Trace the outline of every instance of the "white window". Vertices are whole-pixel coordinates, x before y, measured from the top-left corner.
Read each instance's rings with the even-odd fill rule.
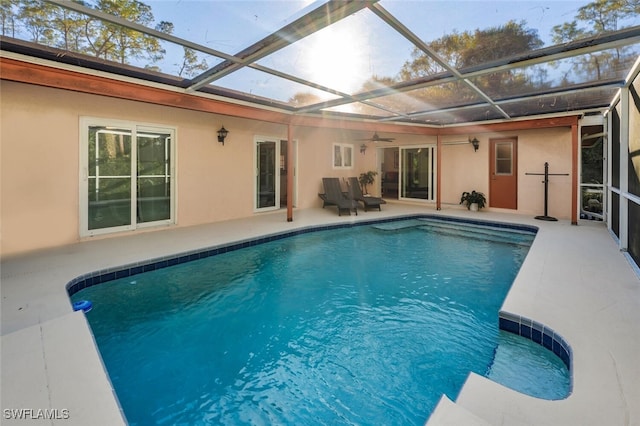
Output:
[[[345,144],[333,143],[333,167],[337,169],[351,169],[353,166],[353,145],[349,144]]]
[[[80,122],[81,148],[80,217],[81,235],[86,236],[167,224],[175,223],[175,181],[174,177],[175,139],[175,128],[146,125],[136,123],[83,117]]]

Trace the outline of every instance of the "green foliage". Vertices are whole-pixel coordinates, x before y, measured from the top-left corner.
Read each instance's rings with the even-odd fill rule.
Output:
[[[0,0],[0,30],[3,35],[27,39],[33,42],[125,64],[133,64],[153,70],[161,71],[157,65],[166,53],[159,39],[143,33],[76,12],[42,0]],[[450,66],[458,69],[469,67],[537,49],[544,45],[535,30],[527,27],[526,22],[509,21],[504,25],[462,32],[455,31],[429,43],[429,48]],[[560,44],[618,29],[640,15],[640,0],[595,0],[579,8],[571,21],[554,27],[552,31],[554,43]],[[558,64],[565,72],[562,84],[569,85],[595,79],[622,78],[618,71],[629,67],[638,55],[638,46],[632,45],[574,57]],[[384,107],[394,110],[420,110],[425,105],[441,105],[445,107],[453,103],[469,103],[477,100],[477,93],[460,80],[425,88],[411,96],[387,97]],[[525,68],[498,72],[474,78],[473,84],[490,96],[494,96],[549,87],[545,67],[532,66]],[[173,24],[165,21],[155,23],[152,7],[139,0],[67,0],[67,2],[98,10],[171,35],[174,30]],[[372,91],[406,81],[433,76],[447,71],[439,62],[417,47],[396,76],[373,76],[362,86],[361,91]],[[199,57],[199,52],[185,47],[183,61],[176,61],[174,74],[190,78],[209,68],[207,62]],[[319,103],[323,101],[310,93],[299,93],[290,98],[290,104],[296,107]],[[352,112],[366,114],[380,112],[365,104],[357,104]]]
[[[636,17],[640,12],[640,0],[596,0],[578,9],[573,21],[552,27],[553,41],[557,44],[566,43],[579,39],[621,29],[622,24],[626,19]],[[631,47],[618,47],[616,48],[591,54],[578,56],[572,60],[572,66],[566,74],[565,84],[571,84],[573,75],[580,78],[575,81],[580,82],[586,79],[595,79],[599,80],[617,74],[617,70],[621,69],[627,63],[636,59],[638,54],[637,48]]]
[[[49,26],[49,19],[53,13],[55,7],[47,3],[43,4],[37,0],[22,0],[19,15],[19,19],[31,36],[33,41],[37,43],[48,44],[52,43],[56,35],[53,28]]]
[[[519,54],[542,47],[543,43],[535,30],[527,28],[525,23],[511,21],[501,26],[462,32],[453,32],[429,43],[429,47],[454,68],[465,68]],[[535,85],[535,81],[544,79],[544,71],[539,69],[537,79],[535,74],[527,73],[523,70],[512,70],[481,76],[473,82],[481,89],[492,95],[526,89]],[[462,103],[475,100],[478,95],[462,82],[453,82],[448,84],[427,88],[420,93],[426,102],[439,104],[454,99]],[[400,73],[401,80],[410,80],[429,76],[446,71],[432,58],[417,48],[412,52],[412,60],[405,62]]]
[[[131,29],[108,23],[100,23],[95,28],[96,37],[91,45],[94,50],[96,56],[126,64],[130,58],[140,59],[146,55],[153,63],[165,56],[158,39]],[[96,8],[106,13],[146,26],[150,26],[154,19],[150,6],[136,0],[123,0],[119,1],[105,0],[98,0]]]
[[[473,189],[472,192],[463,192],[461,197],[460,204],[465,204],[469,210],[472,203],[478,203],[478,209],[485,207],[486,203],[486,199],[484,194],[480,192],[477,192]]]
[[[295,107],[300,107],[313,104],[319,103],[323,100],[315,94],[307,92],[299,92],[287,100],[289,104]]]
[[[199,74],[203,72],[209,68],[206,60],[204,59],[198,62],[197,52],[195,50],[185,47],[184,48],[184,52],[183,61],[177,74],[180,76],[192,77]]]
[[[518,23],[511,21],[503,26],[493,27],[483,30],[477,29],[473,32],[467,31],[461,33],[455,32],[430,42],[428,46],[449,64],[456,68],[462,68],[476,65],[521,53],[541,47],[543,43],[539,38],[536,30],[528,29],[525,22]],[[404,64],[401,73],[403,80],[407,80],[431,75],[444,71],[435,61],[416,47],[412,54],[413,60]]]
[[[68,51],[96,57],[125,64],[149,62],[142,67],[160,71],[154,64],[163,59],[166,53],[159,39],[141,32],[97,19],[72,10],[39,0],[0,0],[0,28],[2,35],[23,37],[35,43],[47,45]],[[154,25],[154,17],[151,6],[137,0],[97,0],[93,1],[67,0],[85,7],[94,9],[167,34],[172,34],[175,26],[170,22],[162,21]],[[183,62],[176,65],[178,75],[189,77],[209,68],[205,59],[199,60],[196,50],[185,48]]]
[[[582,177],[581,183],[601,184],[603,179],[603,139],[599,138],[590,148],[583,147],[581,151]]]
[[[359,182],[363,189],[363,193],[367,195],[367,185],[373,184],[375,180],[375,176],[377,175],[377,171],[369,171],[365,173],[361,173],[358,179]]]

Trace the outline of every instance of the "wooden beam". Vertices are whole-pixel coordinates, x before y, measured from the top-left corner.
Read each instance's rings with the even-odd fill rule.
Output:
[[[286,181],[287,197],[287,222],[293,222],[293,212],[294,184],[294,164],[295,164],[293,156],[293,127],[289,122],[287,132],[287,159],[286,163],[287,171]]]
[[[441,173],[442,167],[442,135],[437,135],[437,144],[436,148],[437,152],[436,159],[436,168],[437,172],[436,185],[436,210],[441,210],[441,181],[442,181],[441,177],[442,171]]]
[[[571,181],[572,189],[571,198],[572,196],[571,209],[571,223],[574,225],[578,225],[578,210],[577,205],[578,201],[579,181],[578,173],[579,167],[578,168],[579,156],[579,141],[578,122],[571,126],[572,134],[572,176]]]
[[[231,103],[185,93],[97,76],[4,58],[0,58],[1,79],[79,92],[167,106],[263,121],[278,123],[285,123],[289,120],[290,114]]]
[[[438,132],[438,128],[413,125],[404,125],[360,120],[346,119],[332,116],[320,117],[305,115],[296,115],[292,117],[292,123],[296,126],[319,127],[359,131],[382,132],[419,135],[431,135],[435,136]]]
[[[205,96],[143,84],[120,80],[8,58],[0,57],[0,79],[109,97],[230,116],[287,125],[330,128],[360,131],[371,131],[432,136],[515,131],[556,127],[570,127],[577,124],[579,115],[482,124],[482,123],[443,128],[420,125],[384,123],[367,120],[346,119],[332,116],[295,115],[290,112],[273,110],[214,99]]]
[[[453,135],[498,132],[516,131],[538,129],[560,127],[570,127],[577,125],[580,114],[575,115],[527,120],[510,121],[484,124],[480,123],[469,125],[462,125],[458,127],[449,127],[440,129],[439,135]]]

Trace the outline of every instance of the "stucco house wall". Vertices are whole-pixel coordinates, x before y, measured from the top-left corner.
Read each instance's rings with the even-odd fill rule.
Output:
[[[189,226],[261,214],[254,211],[254,145],[256,137],[287,140],[287,125],[120,99],[3,80],[0,105],[2,245],[2,256],[80,241],[79,221],[80,213],[80,117],[93,117],[172,127],[176,129],[176,226]],[[542,214],[543,187],[540,177],[523,176],[525,172],[541,172],[545,161],[549,161],[553,172],[571,172],[571,132],[568,127],[494,134],[472,134],[480,140],[480,149],[476,152],[468,145],[442,145],[441,184],[443,205],[457,206],[461,191],[475,189],[488,193],[488,140],[492,137],[514,136],[518,138],[519,155],[518,172],[518,213],[533,215]],[[360,141],[355,140],[353,132],[332,128],[293,126],[292,137],[297,143],[296,208],[321,207],[317,194],[322,190],[321,178],[325,176],[344,178],[370,170],[379,171],[383,147],[413,145],[436,144],[436,136],[422,135],[389,134],[397,140],[390,144],[368,143],[366,153],[360,153]],[[571,211],[571,176],[550,179],[550,214],[560,218],[569,218]],[[334,169],[332,160],[333,143],[351,144],[353,148],[353,169]],[[230,131],[224,146],[218,143],[216,133],[222,124]],[[380,174],[370,189],[374,195],[380,193]],[[436,208],[434,203],[425,203],[425,211]],[[447,136],[459,140],[461,136]]]
[[[270,123],[217,116],[205,113],[16,83],[3,81],[1,106],[2,172],[2,253],[7,254],[77,242],[79,238],[79,183],[80,175],[79,150],[79,121],[81,116],[97,117],[175,127],[177,132],[176,172],[177,186],[177,226],[186,226],[247,216],[253,214],[253,141],[256,134],[286,138],[286,127]],[[231,131],[224,146],[218,143],[216,133],[222,124]]]
[[[572,137],[570,128],[552,128],[548,129],[514,131],[502,133],[474,133],[443,138],[441,170],[442,204],[455,205],[459,203],[462,192],[474,190],[483,192],[490,201],[490,160],[489,152],[491,139],[516,138],[518,148],[517,185],[518,189],[517,210],[503,210],[521,214],[537,216],[543,214],[544,204],[544,176],[527,175],[527,173],[544,173],[544,162],[549,162],[549,173],[568,174],[564,176],[553,176],[549,177],[548,200],[548,214],[559,219],[569,219],[571,214]],[[470,144],[460,144],[454,142],[468,140],[469,137],[476,137],[480,143],[478,151],[474,152]],[[503,209],[492,209],[498,211]]]

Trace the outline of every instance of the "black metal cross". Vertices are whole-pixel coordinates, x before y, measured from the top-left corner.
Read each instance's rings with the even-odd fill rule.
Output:
[[[527,175],[543,175],[545,179],[541,182],[544,183],[544,216],[536,216],[535,219],[549,221],[557,221],[557,219],[553,217],[548,216],[548,188],[549,176],[568,176],[568,173],[558,174],[560,173],[551,174],[548,172],[549,166],[548,162],[544,162],[544,173],[524,173]]]

